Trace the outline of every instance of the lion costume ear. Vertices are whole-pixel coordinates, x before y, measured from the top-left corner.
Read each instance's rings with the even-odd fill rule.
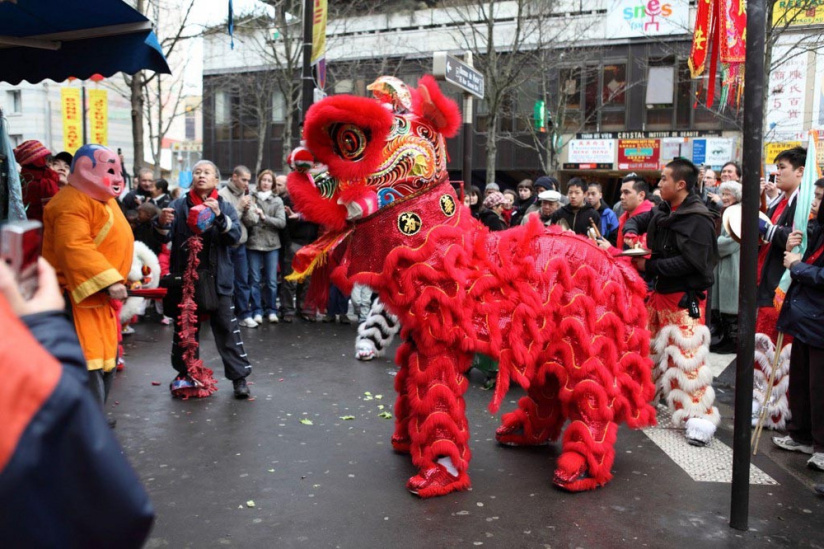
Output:
[[[323,101],[312,106],[307,113],[304,131],[304,136],[308,147],[314,154],[317,160],[328,167],[330,172],[339,180],[345,182],[356,182],[367,177],[375,171],[382,159],[382,151],[393,124],[394,116],[386,107],[372,99],[345,95],[328,97]]]
[[[458,132],[462,122],[460,109],[455,101],[443,95],[435,79],[430,75],[424,75],[419,82],[419,86],[413,95],[413,99],[415,106],[415,112],[424,117],[433,127],[447,138],[454,137]]]

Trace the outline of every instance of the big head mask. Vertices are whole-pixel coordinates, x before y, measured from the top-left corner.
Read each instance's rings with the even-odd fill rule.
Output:
[[[99,144],[87,144],[78,149],[75,154],[68,179],[68,184],[94,199],[106,203],[109,199],[118,197],[123,188],[122,169],[119,158],[113,151]]]

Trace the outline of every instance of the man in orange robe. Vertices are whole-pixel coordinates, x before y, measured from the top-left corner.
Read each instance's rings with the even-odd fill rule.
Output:
[[[131,228],[121,211],[116,199],[123,187],[120,162],[116,154],[103,146],[94,144],[81,147],[75,155],[67,185],[47,204],[44,214],[43,257],[56,268],[59,281],[70,304],[78,337],[86,359],[91,391],[101,405],[105,403],[113,380],[118,348],[118,320],[110,300],[125,300],[128,294],[124,283],[131,266],[134,242]]]

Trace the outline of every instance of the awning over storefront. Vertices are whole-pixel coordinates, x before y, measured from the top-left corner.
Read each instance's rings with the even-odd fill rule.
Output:
[[[118,72],[132,74],[142,69],[163,73],[170,73],[168,65],[148,19],[121,0],[0,0],[0,81],[16,84],[24,80],[32,84],[48,78],[59,82],[73,76],[84,80],[95,74],[110,76]]]

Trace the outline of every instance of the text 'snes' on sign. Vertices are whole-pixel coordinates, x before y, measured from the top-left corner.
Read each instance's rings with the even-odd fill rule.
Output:
[[[471,94],[480,99],[484,98],[484,76],[478,71],[454,57],[444,52],[435,52],[433,58],[433,74],[437,79],[444,80]]]

